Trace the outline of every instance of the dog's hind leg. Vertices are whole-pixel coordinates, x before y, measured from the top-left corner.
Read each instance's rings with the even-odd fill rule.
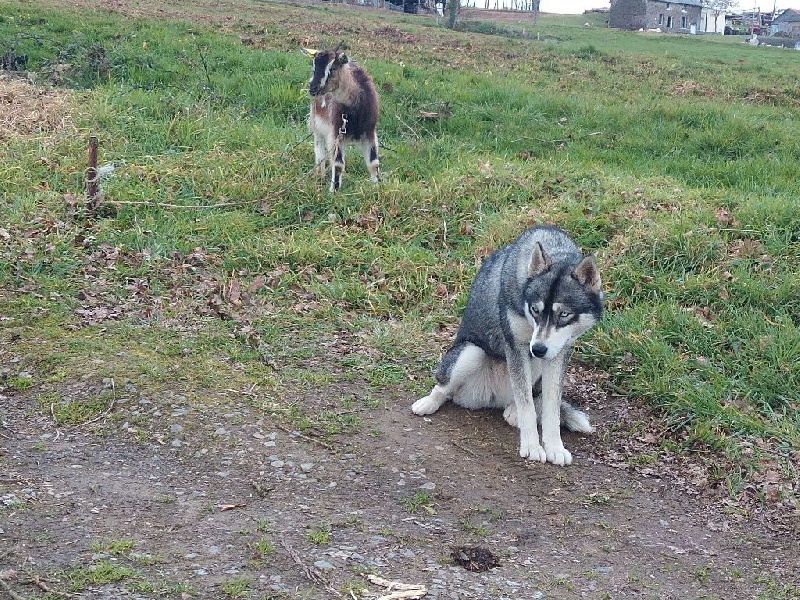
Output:
[[[435,372],[437,383],[429,394],[413,403],[412,410],[416,415],[426,415],[435,413],[449,399],[457,399],[459,404],[465,405],[469,408],[477,408],[464,403],[461,392],[468,397],[473,396],[477,390],[472,390],[475,377],[485,367],[486,355],[480,348],[470,343],[462,343],[448,350]]]
[[[507,423],[516,429],[518,426],[518,418],[517,413],[516,404],[512,402],[512,403],[507,406],[503,412],[503,416]]]

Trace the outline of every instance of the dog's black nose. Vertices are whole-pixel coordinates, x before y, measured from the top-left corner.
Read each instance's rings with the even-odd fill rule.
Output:
[[[535,343],[531,348],[532,354],[538,358],[543,358],[546,354],[548,349],[546,345],[539,343]]]

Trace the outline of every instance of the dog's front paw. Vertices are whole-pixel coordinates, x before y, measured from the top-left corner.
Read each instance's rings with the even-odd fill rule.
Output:
[[[520,440],[520,456],[524,458],[541,462],[546,462],[547,458],[546,452],[539,442],[538,438],[538,434],[528,435],[523,431],[521,431]]]
[[[570,465],[572,462],[572,454],[564,447],[562,443],[558,443],[554,444],[546,444],[546,461],[556,465],[563,466]]]
[[[429,395],[418,400],[412,404],[412,410],[415,414],[420,416],[432,414],[436,412],[440,408],[442,403],[433,397],[433,395]]]
[[[547,455],[543,447],[538,444],[520,444],[520,456],[532,460],[544,463],[547,459]]]

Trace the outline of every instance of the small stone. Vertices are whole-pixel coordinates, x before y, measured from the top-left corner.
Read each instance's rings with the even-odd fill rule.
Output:
[[[436,484],[432,482],[428,482],[426,483],[421,485],[420,488],[426,490],[432,491],[436,488]]]
[[[598,567],[594,570],[599,573],[606,574],[610,573],[613,571],[613,567],[609,566],[604,566],[602,567]]]
[[[311,463],[302,463],[301,462],[300,467],[302,471],[307,473],[311,471],[315,464]]]
[[[325,571],[328,571],[334,569],[334,565],[327,561],[323,560],[319,560],[313,563],[315,568]]]

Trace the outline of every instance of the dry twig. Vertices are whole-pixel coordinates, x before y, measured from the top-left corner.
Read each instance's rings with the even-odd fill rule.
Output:
[[[1,577],[0,579],[0,588],[4,591],[14,600],[27,600],[25,597],[17,593],[13,590],[8,585]]]
[[[331,585],[315,567],[310,567],[304,563],[299,555],[285,540],[281,539],[280,543],[295,563],[300,567],[307,578],[314,583],[325,588],[325,590],[337,597],[341,597],[341,593],[331,586]]]
[[[372,574],[365,575],[369,581],[374,584],[385,588],[390,593],[379,597],[377,600],[414,600],[423,598],[427,593],[427,587],[417,584],[407,584],[388,580]]]

